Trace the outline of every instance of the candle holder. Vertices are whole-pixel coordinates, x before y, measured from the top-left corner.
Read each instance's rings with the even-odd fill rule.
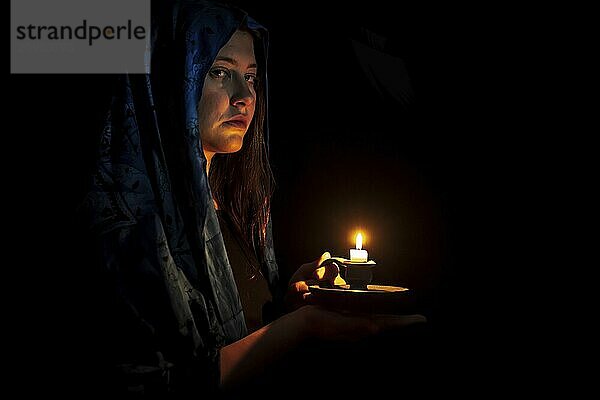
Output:
[[[357,312],[373,314],[413,314],[418,312],[415,295],[410,289],[398,286],[376,285],[367,285],[367,289],[352,289],[347,285],[341,285],[333,287],[322,287],[318,285],[311,285],[309,287],[315,303],[327,308],[348,312]]]
[[[338,257],[332,257],[322,262],[321,266],[332,263],[338,266],[340,277],[344,280],[345,284],[325,282],[315,282],[309,285],[309,289],[316,304],[329,308],[344,311],[372,313],[410,314],[416,311],[416,299],[412,290],[404,287],[371,284],[373,277],[373,271],[377,264],[372,259],[365,262]]]
[[[373,270],[376,264],[373,260],[371,260],[364,262],[358,262],[338,257],[335,257],[324,262],[334,262],[340,267],[340,275],[344,280],[350,289],[367,290],[367,285],[371,283],[373,278]]]
[[[366,262],[353,262],[349,260],[346,262],[340,263],[342,266],[342,270],[340,274],[349,286],[350,289],[355,289],[366,290],[368,284],[370,284],[373,278],[373,270],[377,263],[371,260]]]

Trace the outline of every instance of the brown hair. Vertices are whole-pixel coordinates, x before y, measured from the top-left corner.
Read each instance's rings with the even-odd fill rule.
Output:
[[[260,77],[255,84],[256,96],[256,105],[253,119],[244,138],[243,145],[239,152],[224,154],[214,154],[209,171],[209,182],[213,197],[216,201],[220,209],[225,211],[240,235],[249,247],[254,250],[260,261],[264,257],[263,250],[265,245],[267,225],[270,217],[270,203],[275,184],[268,157],[267,147],[265,141],[266,101],[266,74],[262,72]],[[257,54],[257,63],[264,59],[261,54]],[[259,71],[263,71],[265,66],[259,65]],[[255,46],[255,51],[261,51],[260,46]]]

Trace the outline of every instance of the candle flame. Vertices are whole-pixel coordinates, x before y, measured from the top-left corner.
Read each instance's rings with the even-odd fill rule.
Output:
[[[362,246],[363,238],[361,233],[358,233],[356,237],[356,249],[361,250],[362,248]]]

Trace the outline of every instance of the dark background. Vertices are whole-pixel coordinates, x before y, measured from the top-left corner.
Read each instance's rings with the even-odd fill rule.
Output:
[[[473,356],[495,317],[499,282],[506,261],[519,252],[506,238],[518,236],[514,221],[520,181],[512,175],[525,173],[519,159],[527,141],[513,125],[521,101],[510,93],[516,77],[510,73],[510,54],[519,53],[519,47],[511,47],[509,35],[497,25],[500,13],[447,6],[431,7],[404,3],[391,5],[380,1],[358,3],[354,6],[299,2],[275,13],[272,8],[241,1],[242,6],[270,29],[271,153],[277,184],[273,208],[275,246],[281,268],[289,272],[328,249],[333,255],[347,256],[357,228],[367,234],[365,247],[378,265],[374,278],[377,283],[405,286],[414,289],[443,349]],[[491,334],[503,330],[495,321]],[[504,313],[511,309],[508,302],[504,302]],[[521,261],[510,261],[515,268]]]
[[[512,127],[514,114],[520,113],[521,97],[508,95],[514,77],[508,74],[509,50],[486,12],[473,19],[466,11],[455,8],[396,5],[392,11],[387,2],[375,1],[336,7],[308,1],[274,6],[238,1],[250,14],[269,28],[271,37],[269,73],[272,165],[277,183],[273,204],[275,250],[284,276],[326,251],[345,257],[353,244],[351,234],[359,227],[366,233],[365,249],[378,264],[375,282],[409,287],[417,293],[422,311],[429,317],[438,361],[447,375],[459,374],[453,367],[457,359],[468,363],[464,374],[478,376],[477,367],[494,361],[507,344],[503,318],[514,310],[511,300],[500,299],[508,259],[514,272],[521,261],[514,240],[526,224],[517,224],[515,203],[527,201],[520,188],[527,179],[512,179],[520,167],[523,140]],[[24,361],[54,378],[53,365],[68,366],[73,344],[87,333],[78,331],[77,320],[87,311],[78,306],[77,297],[86,292],[85,265],[78,264],[74,212],[84,193],[87,175],[92,165],[96,139],[110,93],[110,77],[98,75],[11,75],[8,113],[13,121],[5,152],[18,152],[17,161],[7,165],[15,212],[6,217],[18,220],[13,235],[23,277],[18,280],[16,337],[25,329],[33,339],[15,346]],[[355,50],[357,42],[387,55],[387,62],[376,61]],[[362,66],[366,65],[373,71],[393,66],[387,73],[373,75],[390,85],[377,86]]]

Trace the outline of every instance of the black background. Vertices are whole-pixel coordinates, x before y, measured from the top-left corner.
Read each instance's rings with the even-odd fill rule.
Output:
[[[414,288],[431,323],[437,350],[449,376],[455,374],[453,362],[468,360],[466,373],[479,375],[478,367],[493,362],[507,344],[505,316],[513,311],[513,301],[500,297],[508,259],[514,273],[522,262],[515,239],[530,222],[522,220],[515,203],[528,205],[522,189],[529,182],[521,164],[525,140],[515,128],[513,117],[521,112],[522,95],[509,94],[514,83],[509,64],[518,58],[506,44],[499,24],[486,13],[445,7],[390,5],[379,1],[324,7],[320,1],[270,5],[238,1],[248,12],[270,29],[271,41],[269,70],[272,165],[277,183],[273,206],[275,249],[284,276],[326,251],[345,257],[353,244],[350,236],[358,226],[368,234],[365,247],[377,262],[376,282]],[[85,310],[78,307],[76,299],[89,283],[78,279],[78,263],[74,212],[84,193],[87,175],[92,167],[96,139],[107,102],[110,77],[98,75],[11,75],[8,113],[13,121],[5,152],[17,151],[17,162],[8,163],[10,195],[17,223],[12,232],[20,270],[26,273],[16,284],[16,336],[32,337],[24,344],[14,345],[29,374],[45,370],[54,382],[53,365],[70,368],[68,354],[78,351],[83,332],[77,331],[77,320]],[[367,31],[386,39],[386,51],[404,63],[414,95],[408,105],[380,93],[367,79],[351,43],[363,40]]]

